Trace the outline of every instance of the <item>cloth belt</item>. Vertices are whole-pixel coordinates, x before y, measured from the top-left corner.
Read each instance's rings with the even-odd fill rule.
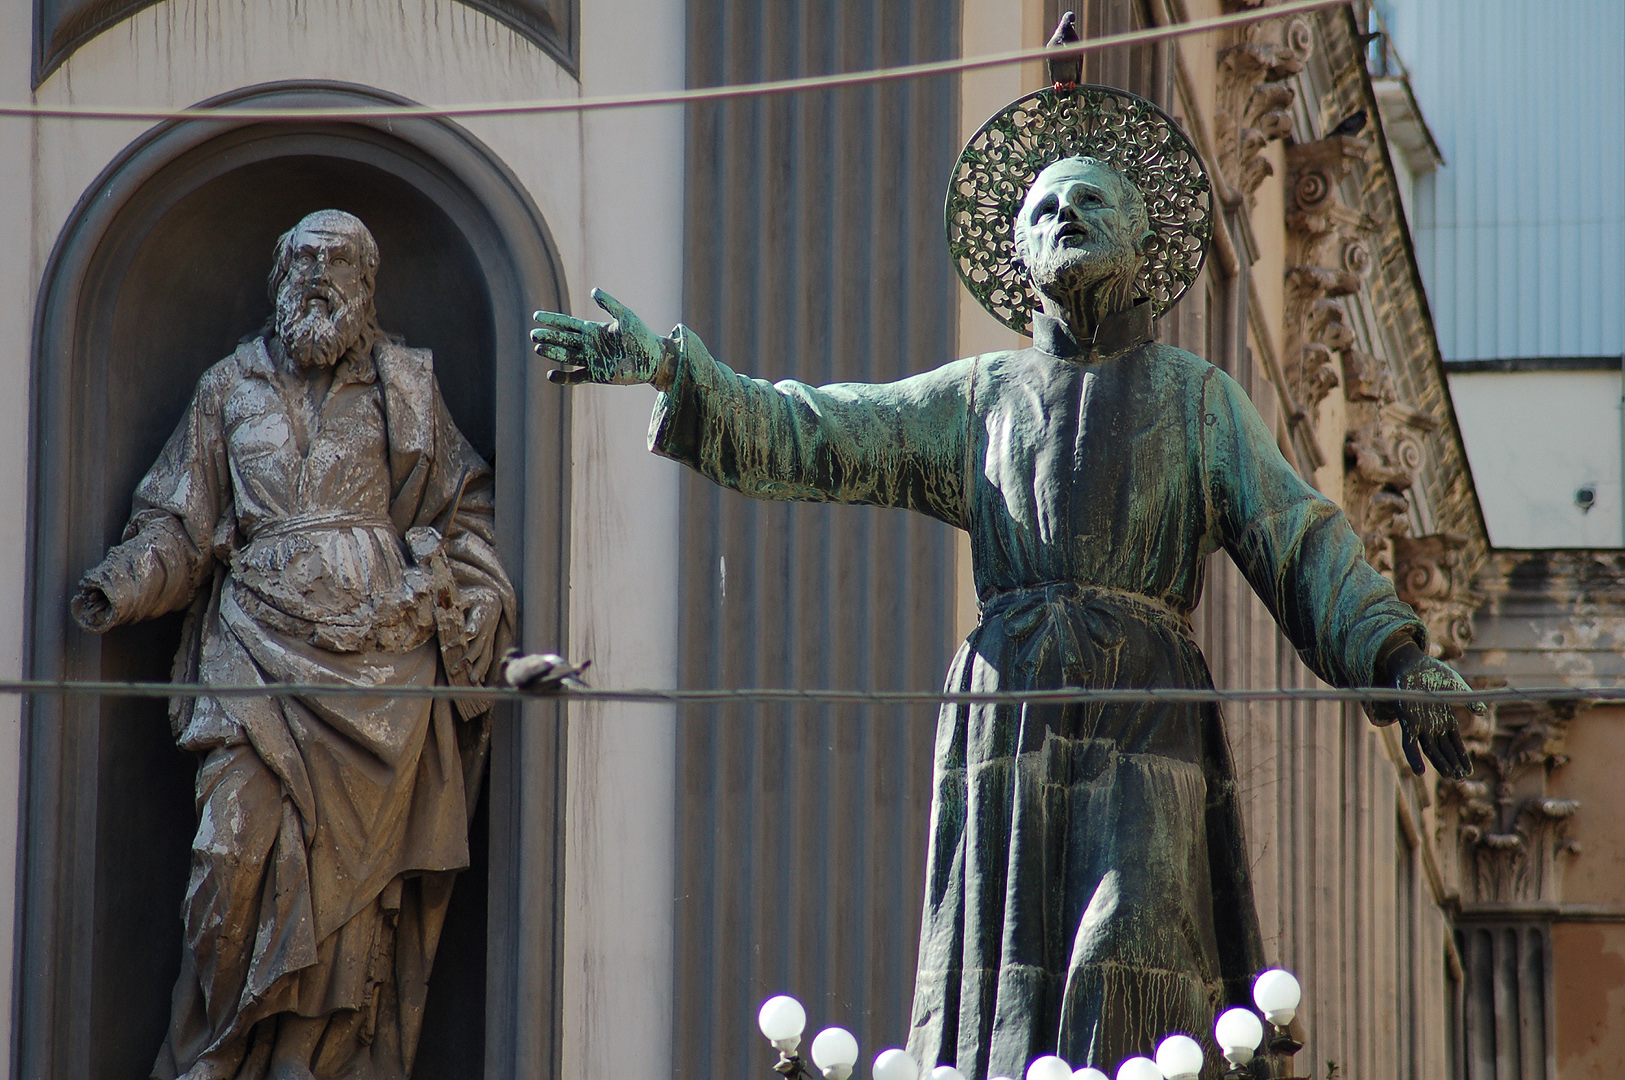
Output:
[[[1025,638],[1021,625],[1030,622],[1044,608],[1052,606],[1086,610],[1097,606],[1129,612],[1186,637],[1193,637],[1193,628],[1188,614],[1176,610],[1162,601],[1143,594],[1107,587],[1074,582],[1046,582],[991,593],[979,601],[980,617],[983,622],[995,617],[1004,618],[1014,638]]]
[[[394,532],[394,523],[383,517],[369,517],[343,512],[324,512],[294,515],[263,521],[248,537],[249,542],[276,538],[305,532],[384,527]]]

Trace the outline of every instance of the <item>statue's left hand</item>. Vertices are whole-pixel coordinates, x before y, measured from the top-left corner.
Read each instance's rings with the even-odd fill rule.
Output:
[[[623,384],[652,383],[662,390],[670,386],[676,357],[675,343],[652,332],[637,315],[603,291],[595,288],[591,296],[613,319],[607,323],[580,320],[561,313],[539,311],[533,316],[539,327],[530,333],[536,354],[561,366],[547,375],[551,382],[568,385],[584,382]]]
[[[1454,706],[1450,704],[1411,700],[1374,701],[1366,708],[1378,724],[1400,721],[1402,745],[1409,766],[1417,776],[1424,773],[1424,754],[1444,776],[1463,780],[1471,774],[1472,764],[1461,736]],[[1378,676],[1379,682],[1400,690],[1470,692],[1472,688],[1448,665],[1424,653],[1414,642],[1408,640],[1388,655]],[[1481,714],[1487,710],[1483,702],[1470,702],[1466,707],[1474,713]]]

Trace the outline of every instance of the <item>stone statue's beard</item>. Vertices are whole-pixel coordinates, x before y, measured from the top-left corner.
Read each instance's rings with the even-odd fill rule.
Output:
[[[1132,286],[1140,264],[1140,257],[1129,248],[1098,255],[1057,245],[1035,258],[1030,267],[1031,282],[1039,292],[1069,308],[1077,308],[1084,303],[1093,308],[1103,303],[1113,310],[1089,312],[1096,319],[1112,313],[1120,303],[1123,307],[1132,296]]]
[[[301,368],[308,369],[333,366],[360,338],[367,321],[369,303],[365,293],[347,299],[330,287],[316,286],[308,288],[295,285],[290,280],[279,290],[275,316],[276,331],[288,356]],[[325,307],[308,303],[315,296],[327,302]]]

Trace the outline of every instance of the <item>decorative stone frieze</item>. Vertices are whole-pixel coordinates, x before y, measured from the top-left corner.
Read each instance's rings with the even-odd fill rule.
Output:
[[[1447,830],[1454,818],[1462,904],[1467,905],[1522,905],[1558,903],[1558,860],[1579,851],[1579,844],[1567,838],[1567,824],[1580,809],[1579,801],[1552,797],[1547,792],[1548,775],[1568,762],[1564,744],[1566,729],[1578,710],[1573,703],[1499,705],[1484,717],[1472,717],[1463,737],[1476,768],[1470,780],[1440,779],[1439,792],[1446,814],[1440,825]]]

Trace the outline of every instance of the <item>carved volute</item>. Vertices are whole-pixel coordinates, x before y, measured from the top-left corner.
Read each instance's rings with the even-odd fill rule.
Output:
[[[1394,534],[1392,541],[1394,579],[1399,596],[1414,607],[1428,628],[1431,654],[1445,660],[1455,660],[1464,654],[1473,637],[1472,616],[1485,598],[1472,588],[1470,575],[1462,554],[1469,540],[1462,534],[1446,532],[1415,538]]]

